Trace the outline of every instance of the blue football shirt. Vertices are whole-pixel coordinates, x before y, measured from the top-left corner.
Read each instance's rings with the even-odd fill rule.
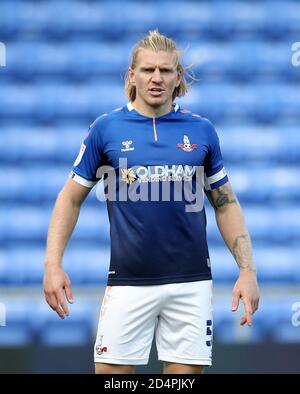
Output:
[[[228,180],[223,164],[217,133],[209,120],[187,110],[181,109],[178,104],[174,104],[171,112],[155,118],[140,115],[130,103],[96,119],[90,127],[88,135],[83,142],[71,173],[73,180],[91,189],[99,180],[103,166],[109,166],[115,170],[116,198],[107,202],[110,223],[111,257],[108,278],[108,285],[149,285],[195,281],[212,279],[206,233],[206,217],[204,209],[187,212],[186,206],[193,203],[184,198],[179,199],[174,190],[181,190],[183,196],[184,181],[191,184],[190,191],[197,192],[197,169],[204,168],[205,185],[206,189],[213,189],[225,184]],[[119,198],[125,189],[128,193],[130,188],[137,192],[147,186],[145,196],[139,199]],[[162,188],[169,183],[170,200],[164,201]],[[127,166],[122,166],[125,159]],[[203,189],[197,193],[203,194]]]

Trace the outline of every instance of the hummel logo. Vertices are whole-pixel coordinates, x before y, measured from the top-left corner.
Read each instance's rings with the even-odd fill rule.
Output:
[[[122,144],[125,148],[122,148],[121,151],[132,151],[136,148],[133,147],[130,147],[130,145],[134,142],[131,140],[125,140],[127,141],[123,141]]]

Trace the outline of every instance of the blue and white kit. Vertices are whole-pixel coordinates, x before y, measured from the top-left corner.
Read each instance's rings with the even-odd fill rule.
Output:
[[[98,181],[97,173],[100,166],[109,165],[115,169],[118,183],[121,176],[129,188],[132,183],[157,180],[161,183],[168,179],[173,183],[182,176],[191,176],[195,178],[194,168],[204,166],[206,188],[213,189],[225,184],[228,180],[223,164],[217,133],[209,120],[173,104],[171,112],[155,118],[147,117],[140,114],[129,104],[101,116],[91,125],[88,135],[83,142],[71,174],[73,180],[91,189]],[[211,279],[211,273],[206,234],[206,217],[204,208],[198,212],[185,212],[186,201],[179,201],[107,201],[108,213],[110,222],[111,258],[107,285],[152,285],[198,281]],[[127,169],[125,173],[120,167],[119,158],[127,158]]]
[[[95,362],[126,365],[148,364],[152,340],[155,332],[158,360],[187,364],[211,365],[212,343],[212,285],[210,264],[206,236],[206,217],[204,207],[190,212],[186,211],[187,202],[185,198],[175,199],[175,188],[179,181],[189,180],[193,193],[197,183],[197,168],[204,169],[205,188],[213,189],[225,184],[228,180],[223,164],[218,137],[213,125],[205,118],[186,110],[181,110],[177,104],[165,115],[153,118],[141,115],[129,104],[100,117],[91,125],[88,135],[83,142],[71,174],[74,181],[89,188],[93,187],[99,180],[103,166],[112,168],[115,174],[116,198],[107,201],[110,224],[111,258],[107,285],[102,304],[94,352]],[[147,189],[147,199],[120,199],[122,188],[128,190],[136,185],[136,191],[144,186],[159,186],[159,193],[168,182],[170,186],[170,199],[152,198],[152,188]],[[127,159],[125,168],[119,159]],[[199,193],[203,193],[203,181]]]

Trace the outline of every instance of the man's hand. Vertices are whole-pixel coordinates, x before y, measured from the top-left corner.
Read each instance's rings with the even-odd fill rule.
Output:
[[[243,325],[246,323],[250,326],[252,325],[252,316],[258,308],[259,302],[259,288],[257,282],[256,276],[256,272],[248,271],[241,270],[240,275],[235,285],[233,290],[233,294],[232,311],[235,312],[238,308],[240,298],[244,302],[245,314],[241,319],[240,324]]]
[[[69,312],[66,300],[67,299],[69,303],[73,303],[73,298],[71,290],[71,283],[68,275],[64,272],[62,268],[53,268],[48,267],[50,268],[46,268],[44,276],[44,283],[43,281],[45,298],[50,307],[64,320],[64,317],[69,315]]]

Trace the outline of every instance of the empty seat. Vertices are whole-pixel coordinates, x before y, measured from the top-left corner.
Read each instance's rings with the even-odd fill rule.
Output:
[[[27,162],[27,169],[29,163],[34,167],[37,163],[46,162],[56,164],[59,162],[63,162],[70,166],[72,165],[78,153],[80,145],[87,134],[89,123],[84,121],[81,126],[79,121],[79,125],[70,123],[66,126],[40,127],[24,127],[18,126],[2,128],[0,143],[0,148],[2,151],[0,161],[6,163]]]
[[[243,161],[259,163],[258,169],[260,169],[264,163],[272,163],[272,167],[278,163],[282,166],[286,163],[293,164],[300,159],[300,140],[298,130],[296,127],[278,124],[270,126],[264,126],[252,125],[248,126],[224,125],[220,124],[217,128],[220,140],[225,163],[233,162],[239,165]]]
[[[272,339],[277,342],[283,343],[284,342],[300,342],[300,336],[298,320],[296,313],[300,314],[299,313],[299,305],[297,306],[294,298],[283,298],[272,304],[266,308],[266,312],[270,310],[272,312],[268,314],[273,316],[273,322],[272,330],[270,330],[270,334]]]
[[[26,286],[33,285],[41,285],[43,280],[44,268],[45,250],[39,247],[24,248],[26,247],[15,250],[7,249],[1,253],[0,260],[0,285]],[[88,248],[69,247],[64,255],[63,262],[64,269],[68,274],[71,279],[73,285],[83,284],[96,285],[106,283],[110,256],[109,246],[103,247],[99,244]]]
[[[298,257],[298,249],[292,250],[285,246],[271,246],[255,244],[254,247],[254,259],[256,263],[259,279],[261,283],[283,284],[289,284],[294,283],[295,285],[299,282],[300,272],[300,260]],[[210,256],[213,278],[218,283],[229,283],[233,284],[239,275],[239,270],[234,258],[224,244],[224,247],[211,247]]]
[[[85,302],[82,300],[77,300],[77,302],[72,305],[68,304],[69,311],[70,315],[63,320],[52,310],[50,308],[45,302],[37,306],[35,313],[31,317],[31,328],[40,343],[51,346],[65,346],[84,345],[90,343],[94,338],[95,324],[97,320],[98,310],[98,306],[92,302]]]
[[[20,241],[44,242],[45,240],[50,219],[51,214],[51,210],[42,208],[38,209],[30,207],[25,209],[20,208],[14,209],[1,210],[0,214],[2,219],[0,223],[0,234],[2,241]],[[100,206],[93,208],[87,208],[82,210],[75,230],[72,237],[74,241],[92,241],[102,242],[106,245],[109,241],[109,236],[107,212]]]
[[[6,326],[0,326],[0,343],[1,347],[26,346],[32,342],[33,338],[32,332],[30,328],[29,319],[29,315],[32,307],[29,302],[24,303],[16,301],[6,301],[4,305],[5,305],[6,318]]]
[[[287,242],[296,242],[299,240],[300,228],[299,211],[293,208],[278,209],[280,208],[265,209],[258,206],[253,205],[249,206],[244,206],[244,212],[247,224],[252,238],[256,241],[273,242],[283,244]],[[210,241],[213,243],[223,243],[216,225],[214,214],[211,208],[207,208],[207,215],[208,219],[207,224],[207,229]]]

